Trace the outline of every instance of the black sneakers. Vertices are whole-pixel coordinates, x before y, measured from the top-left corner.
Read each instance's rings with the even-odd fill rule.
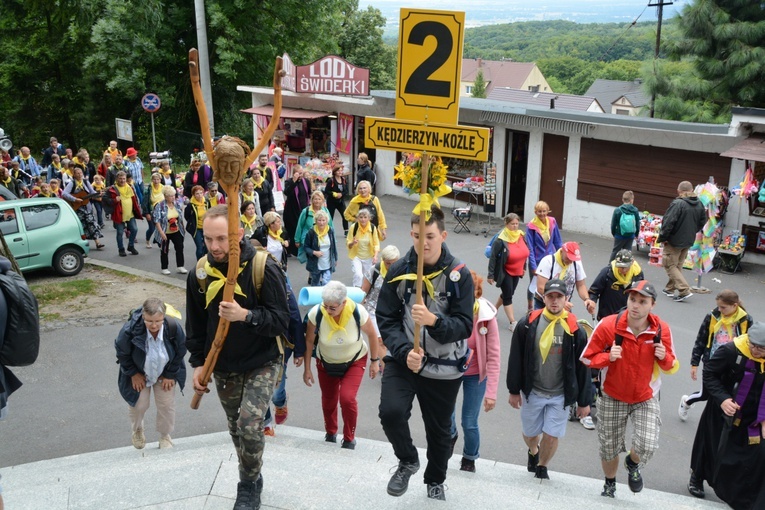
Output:
[[[336,434],[333,434],[325,433],[325,442],[337,443],[337,438]]]
[[[604,485],[603,490],[601,493],[601,496],[606,497],[615,498],[616,485],[615,481],[613,482],[606,481]]]
[[[256,482],[246,480],[238,482],[237,491],[237,496],[234,507],[234,510],[259,510],[261,506],[261,496],[263,485],[263,478],[261,474]]]
[[[475,472],[476,470],[475,465],[475,461],[464,457],[462,457],[460,470],[462,471],[471,472]]]
[[[705,494],[702,480],[698,480],[694,474],[691,474],[690,480],[687,487],[689,493],[693,496],[697,498],[704,498]]]
[[[354,450],[356,445],[356,440],[354,439],[350,441],[343,439],[341,444],[341,448],[346,449]]]
[[[540,479],[549,479],[549,477],[546,466],[537,465],[536,467],[535,474],[535,478]]]
[[[431,499],[446,501],[444,490],[443,484],[433,483],[429,483],[427,489],[427,498]]]
[[[539,459],[539,450],[536,454],[532,455],[529,449],[528,454],[527,469],[529,472],[536,473],[537,463],[538,465]]]
[[[137,255],[140,253],[133,247],[129,247],[127,251],[133,255]]]
[[[630,490],[634,493],[640,492],[644,487],[642,476],[639,469],[639,464],[632,464],[630,454],[628,451],[624,464],[628,472],[628,483]]]
[[[411,463],[407,463],[400,461],[398,467],[388,483],[387,490],[388,494],[397,497],[403,495],[408,489],[409,478],[419,470],[419,462]],[[429,498],[430,496],[430,487],[429,489]]]

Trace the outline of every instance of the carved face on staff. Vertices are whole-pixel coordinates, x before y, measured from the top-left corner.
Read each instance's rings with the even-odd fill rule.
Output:
[[[243,147],[244,142],[232,137],[225,136],[218,141],[215,147],[214,154],[214,161],[215,179],[219,182],[226,186],[234,187],[240,182],[246,170],[244,166],[247,148]]]

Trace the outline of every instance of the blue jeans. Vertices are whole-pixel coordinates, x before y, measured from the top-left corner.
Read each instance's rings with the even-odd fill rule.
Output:
[[[97,217],[97,221],[99,225],[100,226],[104,224],[104,215],[102,203],[97,201],[92,202],[96,211]]]
[[[146,232],[146,241],[148,242],[151,240],[156,228],[153,217],[152,219],[148,221],[148,228]]]
[[[310,272],[309,275],[310,278],[309,283],[310,286],[323,286],[327,284],[331,279],[332,274],[330,269],[325,270],[318,270],[314,272]]]
[[[293,352],[292,349],[285,347],[285,358],[283,367],[281,380],[275,390],[271,400],[276,407],[281,407],[285,406],[287,402],[286,381],[287,377],[286,375],[288,362],[291,357]],[[270,426],[272,422],[272,417],[270,405],[263,420],[264,426]]]
[[[479,382],[479,375],[462,376],[463,399],[462,406],[461,423],[464,435],[463,457],[469,460],[476,460],[479,456],[480,436],[478,424],[478,419],[482,406],[486,388],[487,379]],[[451,418],[451,437],[453,438],[457,436],[456,417],[456,407]]]
[[[129,231],[128,249],[134,248],[135,241],[137,234],[137,224],[135,218],[131,218],[128,222],[122,223],[112,223],[116,231],[116,238],[118,250],[122,252],[126,251],[123,244],[123,237],[126,227]]]
[[[196,260],[198,260],[204,256],[207,252],[206,246],[204,242],[203,231],[202,229],[197,229],[194,234],[193,239],[195,244],[196,250],[195,249]]]

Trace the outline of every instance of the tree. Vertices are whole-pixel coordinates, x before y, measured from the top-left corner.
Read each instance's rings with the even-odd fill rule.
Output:
[[[385,44],[382,35],[386,21],[380,10],[369,6],[364,10],[358,11],[358,0],[349,0],[338,40],[339,55],[354,65],[370,69],[370,89],[395,89],[396,69],[396,48]]]
[[[765,88],[761,87],[765,80],[765,10],[761,3],[748,0],[696,0],[684,8],[678,21],[679,38],[676,42],[668,44],[668,54],[672,60],[691,63],[690,69],[679,75],[672,75],[666,72],[668,66],[659,61],[649,70],[655,73],[651,78],[646,80],[650,93],[657,93],[656,115],[670,119],[710,122],[729,122],[731,106],[765,107]]]
[[[472,97],[477,98],[486,98],[486,83],[484,79],[483,71],[479,69],[476,75],[473,86],[472,93]]]

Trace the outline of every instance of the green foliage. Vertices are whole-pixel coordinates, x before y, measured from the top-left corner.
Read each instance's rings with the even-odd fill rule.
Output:
[[[368,6],[366,10],[361,11],[357,10],[358,0],[351,0],[348,7],[350,11],[346,17],[338,40],[339,50],[339,55],[354,65],[370,69],[370,89],[394,89],[396,76],[396,48],[385,44],[382,37],[383,31],[386,21],[382,14],[378,9]]]
[[[486,83],[484,79],[483,71],[479,70],[475,78],[472,93],[472,97],[477,98],[486,98]]]

